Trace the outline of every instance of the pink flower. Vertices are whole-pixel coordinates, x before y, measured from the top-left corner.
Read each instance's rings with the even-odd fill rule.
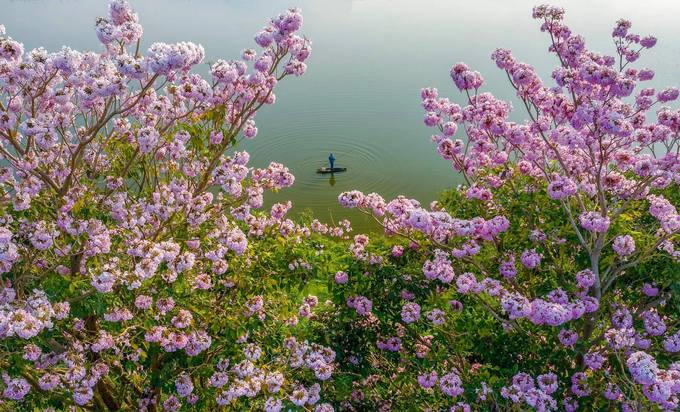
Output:
[[[537,253],[534,249],[526,250],[522,253],[521,257],[521,261],[523,265],[529,269],[534,269],[540,264],[541,260],[541,255]]]
[[[658,378],[658,374],[659,370],[656,362],[649,354],[639,351],[631,354],[626,361],[628,368],[635,382],[645,385],[654,383]]]
[[[422,374],[418,376],[417,380],[419,385],[424,389],[428,389],[432,387],[437,383],[438,377],[436,372],[434,371],[429,372],[431,373]]]
[[[343,284],[347,283],[348,279],[348,275],[346,272],[342,271],[338,271],[335,275],[335,282],[339,284]]]
[[[404,250],[403,246],[399,245],[396,245],[392,247],[391,254],[393,257],[398,258],[402,256],[404,252]]]
[[[634,240],[633,240],[632,236],[628,235],[618,236],[614,238],[612,246],[614,250],[619,256],[624,257],[631,255],[636,249]]]
[[[582,227],[591,232],[598,233],[606,232],[609,228],[610,222],[609,218],[600,214],[601,213],[590,211],[592,212],[587,212],[579,216],[579,221]]]
[[[456,397],[463,394],[464,390],[462,387],[462,382],[458,374],[454,372],[449,373],[444,375],[439,378],[439,386],[442,392],[443,393],[451,397]]]
[[[421,308],[417,303],[413,302],[409,302],[402,306],[401,314],[402,320],[406,323],[413,323],[419,320],[420,316],[420,312]]]
[[[570,347],[574,345],[578,338],[578,334],[575,332],[570,330],[564,329],[562,329],[559,334],[559,339],[561,343],[565,346]]]
[[[182,373],[177,377],[175,381],[175,385],[178,395],[183,398],[188,396],[193,392],[194,386],[191,378],[187,373]]]
[[[644,283],[642,289],[642,291],[646,296],[653,297],[658,295],[659,289],[654,283]]]
[[[372,307],[372,301],[363,296],[352,296],[347,301],[347,306],[356,310],[357,314],[362,316],[366,316],[371,313]]]
[[[451,68],[450,73],[452,79],[457,87],[461,90],[476,89],[480,88],[483,83],[483,80],[479,72],[469,70],[468,66],[463,63],[457,63]]]
[[[4,374],[3,378],[5,382],[5,388],[3,392],[3,397],[12,400],[21,401],[29,393],[30,389],[30,384],[23,378],[10,378]]]

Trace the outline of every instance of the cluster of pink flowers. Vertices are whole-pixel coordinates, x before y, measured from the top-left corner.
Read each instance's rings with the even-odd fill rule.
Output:
[[[21,339],[27,340],[36,336],[44,330],[54,328],[54,321],[61,321],[67,318],[71,307],[67,301],[53,304],[49,301],[46,293],[41,290],[33,290],[31,294],[23,300],[17,299],[15,290],[7,286],[0,286],[0,331],[0,339],[16,336]]]
[[[368,316],[371,312],[373,305],[372,301],[367,298],[363,296],[352,296],[347,299],[347,306],[351,308],[355,309],[356,313],[361,316]]]
[[[402,320],[406,323],[411,323],[416,322],[420,319],[421,311],[421,306],[414,302],[408,302],[402,306],[401,315]]]
[[[311,406],[319,403],[321,387],[318,383],[306,387],[296,382],[289,382],[284,373],[293,371],[300,368],[306,368],[312,370],[319,381],[324,381],[330,378],[335,368],[334,362],[335,354],[331,349],[318,345],[305,342],[298,342],[295,337],[285,339],[283,346],[288,353],[274,359],[274,365],[266,365],[267,358],[260,347],[254,344],[245,344],[243,348],[244,359],[230,367],[230,361],[224,358],[218,362],[212,375],[209,380],[209,385],[218,389],[216,393],[216,401],[218,405],[228,405],[241,397],[254,398],[259,395],[269,395],[265,403],[265,411],[279,411],[283,409],[282,399],[287,398],[294,404],[300,406],[307,405]],[[190,385],[182,384],[181,387],[185,394]],[[178,395],[183,396],[182,391],[177,387]]]
[[[313,309],[317,306],[319,302],[317,297],[312,295],[308,295],[304,300],[298,311],[299,316],[305,318],[311,318],[313,315]]]
[[[558,390],[558,377],[553,373],[549,373],[537,376],[536,379],[525,373],[518,373],[512,379],[512,385],[503,387],[500,392],[501,396],[514,404],[524,404],[538,411],[546,411],[557,410],[557,401],[551,396]]]
[[[649,213],[657,219],[666,235],[669,236],[679,231],[680,231],[680,214],[678,214],[677,209],[666,199],[660,195],[650,195],[646,198],[650,202]]]
[[[635,252],[636,249],[635,242],[632,236],[628,235],[622,235],[614,238],[612,245],[613,250],[621,257],[625,257],[630,255]]]
[[[444,283],[451,283],[455,277],[455,273],[451,262],[449,253],[442,250],[434,250],[434,258],[425,261],[422,270],[424,275],[427,279],[432,280],[437,279]]]
[[[643,392],[647,398],[663,409],[672,410],[678,407],[677,396],[680,393],[680,364],[677,362],[671,365],[670,369],[664,370],[659,367],[653,357],[642,351],[638,351],[630,354],[626,361],[628,369],[634,381],[642,386]]]
[[[417,200],[400,196],[387,204],[381,197],[374,194],[364,195],[361,191],[342,192],[339,196],[339,201],[342,206],[349,208],[356,208],[366,213],[372,213],[375,217],[382,217],[382,224],[387,234],[394,234],[412,232],[418,232],[431,237],[438,242],[445,242],[454,237],[466,237],[489,241],[509,228],[509,220],[504,216],[500,215],[488,220],[478,217],[472,220],[465,220],[453,218],[450,214],[445,211],[434,208],[430,210],[423,208]],[[474,241],[459,251],[461,255],[476,253]]]
[[[91,365],[88,370],[85,355],[82,350],[76,347],[73,352],[66,356],[41,356],[41,358],[36,364],[41,368],[49,371],[41,376],[38,385],[42,391],[57,391],[66,387],[71,391],[74,402],[78,405],[86,405],[93,399],[95,386],[109,373],[110,368],[105,362],[98,362]]]
[[[454,370],[439,377],[436,371],[433,371],[419,375],[417,379],[420,386],[425,389],[433,388],[437,385],[443,394],[455,398],[463,393],[462,382],[457,371]],[[462,404],[458,405],[462,407]]]
[[[607,232],[610,224],[610,220],[607,216],[603,216],[597,212],[592,211],[579,215],[579,222],[582,227],[590,232],[598,233],[602,233]]]

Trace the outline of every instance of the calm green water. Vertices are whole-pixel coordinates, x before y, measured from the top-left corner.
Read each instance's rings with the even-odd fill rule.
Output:
[[[314,41],[307,76],[282,82],[277,93],[278,102],[257,117],[259,137],[243,146],[251,152],[254,166],[264,166],[272,159],[286,164],[296,176],[296,186],[266,198],[269,202],[292,199],[298,212],[308,207],[323,220],[351,217],[359,229],[370,228],[369,220],[337,207],[337,194],[353,188],[381,194],[387,199],[402,193],[428,203],[443,189],[461,183],[447,162],[438,157],[429,139],[430,130],[423,125],[419,99],[419,88],[430,85],[438,87],[441,93],[462,102],[447,74],[451,64],[463,60],[484,74],[487,89],[506,99],[513,99],[504,76],[488,57],[497,46],[512,49],[517,57],[535,65],[546,79],[556,62],[546,54],[547,40],[530,16],[534,1],[518,0],[285,0],[138,0],[132,2],[145,28],[144,42],[192,40],[205,46],[208,60],[237,57],[244,47],[253,47],[252,37],[270,17],[291,6],[302,7],[305,18],[304,32]],[[657,70],[654,86],[680,85],[680,25],[676,24],[680,9],[679,1],[585,0],[553,1],[567,8],[567,20],[573,30],[584,35],[592,49],[613,54],[610,29],[620,16],[633,20],[633,31],[658,36],[659,44],[638,62]],[[43,46],[53,51],[65,44],[78,49],[99,49],[92,27],[96,16],[106,14],[105,0],[0,0],[0,23],[5,24],[10,35],[24,42],[27,48]],[[335,153],[337,165],[347,167],[349,171],[334,178],[315,174],[315,169],[325,163],[329,152]],[[522,114],[518,109],[515,116],[520,120]]]

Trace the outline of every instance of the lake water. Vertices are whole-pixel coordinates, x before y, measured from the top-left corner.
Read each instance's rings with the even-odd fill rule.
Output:
[[[531,17],[532,0],[357,0],[140,0],[132,2],[145,29],[144,44],[190,40],[204,45],[208,60],[237,58],[243,48],[255,46],[252,37],[268,19],[290,6],[302,7],[305,19],[303,32],[314,41],[307,76],[284,80],[277,91],[277,104],[258,114],[259,136],[242,146],[251,152],[254,166],[264,166],[272,159],[286,164],[297,177],[294,187],[266,197],[268,203],[291,198],[297,212],[309,208],[322,220],[350,217],[360,229],[370,227],[370,221],[338,207],[337,194],[354,188],[367,192],[377,192],[389,199],[401,193],[426,203],[437,198],[437,193],[462,181],[438,155],[429,139],[431,131],[422,124],[423,113],[419,105],[419,88],[433,85],[458,102],[463,102],[448,76],[450,65],[463,60],[486,77],[485,88],[506,99],[514,98],[504,76],[488,57],[496,47],[511,48],[518,58],[535,65],[545,79],[557,62],[546,54],[548,40]],[[573,30],[585,36],[591,49],[613,54],[614,50],[610,35],[614,22],[622,16],[633,21],[633,32],[657,35],[660,43],[641,58],[637,65],[653,67],[658,71],[652,85],[659,87],[680,84],[680,25],[676,24],[680,11],[679,1],[587,0],[553,1],[567,9],[566,20]],[[100,49],[92,26],[95,18],[106,13],[106,1],[85,0],[0,0],[0,24],[5,24],[9,34],[29,48],[43,46],[52,51],[66,44],[75,49]],[[332,178],[314,173],[316,168],[325,164],[329,152],[335,153],[336,164],[349,170]],[[516,120],[522,120],[522,111],[516,110]]]

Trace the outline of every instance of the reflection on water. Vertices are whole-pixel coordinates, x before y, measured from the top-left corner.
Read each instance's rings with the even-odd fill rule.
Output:
[[[449,0],[131,0],[145,28],[144,42],[192,40],[205,46],[208,61],[237,57],[244,47],[253,47],[252,37],[268,18],[290,6],[301,6],[305,16],[304,32],[313,40],[313,52],[306,77],[281,82],[275,106],[264,109],[257,119],[260,135],[240,148],[250,150],[254,166],[263,166],[273,159],[287,165],[296,176],[295,186],[266,198],[269,203],[292,198],[298,211],[309,207],[322,219],[353,217],[356,226],[368,225],[366,217],[337,207],[338,192],[355,188],[390,198],[402,193],[426,203],[436,198],[438,191],[462,182],[446,162],[438,157],[429,138],[431,132],[423,124],[418,92],[422,86],[435,86],[456,101],[463,102],[447,77],[450,65],[463,60],[484,74],[487,89],[506,99],[514,99],[504,77],[488,57],[497,46],[514,50],[518,58],[533,64],[546,80],[556,62],[546,55],[547,41],[530,16],[531,8],[538,0],[481,0],[475,1]],[[658,87],[675,84],[680,67],[680,27],[676,23],[680,1],[588,0],[561,0],[552,2],[567,7],[567,24],[585,36],[591,49],[612,53],[611,28],[619,17],[631,18],[634,31],[659,36],[659,45],[646,54],[636,64],[658,69],[653,84]],[[105,1],[84,0],[42,0],[20,1],[0,0],[0,23],[5,24],[10,35],[24,42],[27,48],[42,46],[54,51],[64,44],[81,49],[100,49],[92,28],[95,17],[105,13]],[[318,167],[325,165],[330,151],[348,172],[329,176],[315,173]],[[517,121],[524,118],[519,110],[513,115]]]

